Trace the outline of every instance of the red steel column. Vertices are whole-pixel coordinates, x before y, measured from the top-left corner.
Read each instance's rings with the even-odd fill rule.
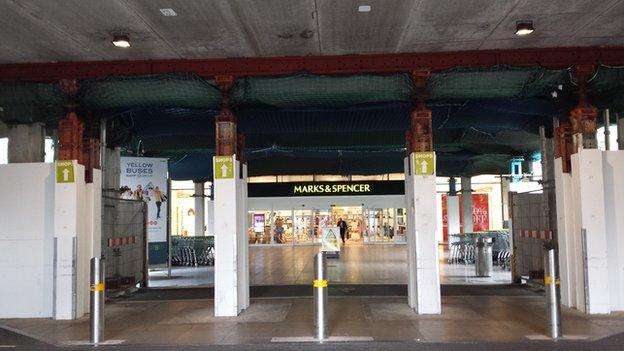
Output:
[[[237,154],[237,122],[236,118],[230,109],[230,92],[234,82],[234,77],[229,75],[215,77],[217,83],[221,91],[222,97],[221,109],[215,121],[216,127],[216,156],[228,156]]]
[[[597,148],[596,132],[597,130],[597,109],[589,104],[587,100],[587,85],[589,77],[595,73],[595,66],[591,65],[576,65],[574,71],[574,75],[578,83],[579,91],[578,90],[579,98],[578,106],[570,112],[570,116],[571,130],[573,138],[573,148],[572,153],[576,153],[579,148],[584,148],[593,149]]]
[[[431,75],[431,71],[427,69],[414,71],[411,73],[414,90],[415,107],[411,115],[411,128],[409,132],[406,136],[410,136],[412,142],[405,146],[409,147],[408,154],[412,152],[422,152],[433,151],[432,126],[432,112],[426,106],[427,91],[426,86]]]

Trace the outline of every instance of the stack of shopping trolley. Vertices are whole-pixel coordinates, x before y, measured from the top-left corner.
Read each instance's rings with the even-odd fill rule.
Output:
[[[474,263],[475,257],[475,238],[478,236],[484,236],[492,238],[492,246],[493,260],[494,264],[499,266],[503,269],[507,270],[511,270],[511,250],[508,230],[491,231],[468,233],[450,235],[449,254],[448,263],[453,264],[470,264]]]
[[[210,236],[204,237],[182,237],[174,236],[172,239],[172,265],[177,266],[210,266],[214,265],[214,237]]]

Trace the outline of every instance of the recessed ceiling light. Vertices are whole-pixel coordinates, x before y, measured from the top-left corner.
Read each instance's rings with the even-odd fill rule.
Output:
[[[361,12],[370,12],[371,10],[371,6],[369,5],[361,5],[358,7],[358,11]]]
[[[520,21],[516,22],[516,30],[515,34],[519,36],[525,36],[530,34],[534,32],[533,22],[531,21]]]
[[[112,44],[117,47],[124,48],[128,48],[132,45],[130,45],[129,35],[127,34],[114,34],[113,37]]]
[[[168,17],[177,16],[177,13],[171,8],[161,8],[160,11],[163,15]]]

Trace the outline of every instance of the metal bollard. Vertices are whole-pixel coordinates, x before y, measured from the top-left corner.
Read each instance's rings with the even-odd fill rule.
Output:
[[[557,254],[556,248],[551,245],[547,245],[544,250],[546,250],[544,260],[545,273],[544,280],[546,295],[546,307],[548,318],[548,330],[549,336],[553,339],[557,339],[562,336],[561,325],[560,296],[560,282],[558,269]]]
[[[325,252],[322,251],[314,256],[315,278],[313,282],[314,298],[315,324],[315,338],[320,342],[327,338],[328,330],[328,313],[327,309],[328,297],[327,287],[328,289],[327,273],[326,256]]]
[[[98,344],[103,341],[104,325],[104,320],[105,278],[103,260],[97,257],[93,257],[90,261],[90,342],[93,344]]]

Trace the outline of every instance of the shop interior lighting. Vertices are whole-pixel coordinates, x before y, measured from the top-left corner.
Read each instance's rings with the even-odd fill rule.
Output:
[[[130,43],[129,35],[127,34],[114,34],[113,37],[112,44],[117,47],[124,48],[128,48],[131,46]]]
[[[371,6],[369,5],[360,5],[358,8],[358,12],[370,12],[371,10]]]
[[[518,21],[516,24],[516,30],[515,34],[519,36],[526,36],[534,32],[533,22],[531,21]]]

